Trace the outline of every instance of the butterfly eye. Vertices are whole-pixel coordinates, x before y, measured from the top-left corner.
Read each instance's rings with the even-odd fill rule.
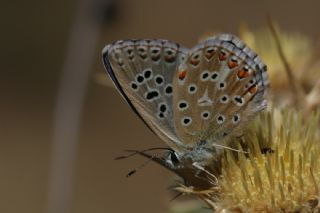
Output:
[[[170,156],[170,159],[173,165],[178,165],[179,164],[179,160],[177,154],[175,152],[171,152],[169,158]]]

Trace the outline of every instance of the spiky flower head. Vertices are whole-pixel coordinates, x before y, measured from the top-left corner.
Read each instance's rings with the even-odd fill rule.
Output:
[[[240,152],[226,150],[221,157],[222,167],[222,171],[219,177],[219,182],[218,189],[212,189],[212,191],[203,193],[193,191],[189,188],[189,193],[196,195],[207,203],[216,212],[315,212],[320,211],[319,202],[319,193],[320,167],[318,163],[320,159],[320,149],[318,124],[319,118],[318,114],[311,116],[309,120],[305,120],[301,114],[294,111],[286,110],[265,113],[249,126],[244,136],[241,140],[234,138],[228,142],[237,145]],[[187,188],[179,187],[180,190],[187,192]]]

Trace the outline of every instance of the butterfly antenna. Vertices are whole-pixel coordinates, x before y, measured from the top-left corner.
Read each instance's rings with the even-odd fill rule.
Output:
[[[136,173],[136,172],[144,167],[149,163],[152,161],[154,160],[152,159],[156,156],[155,155],[151,155],[151,157],[144,162],[139,166],[129,172],[126,176],[127,178],[131,176]]]
[[[134,151],[136,152],[132,152],[131,154],[120,156],[114,158],[114,160],[119,160],[128,158],[133,156],[139,153],[139,151]]]
[[[134,156],[138,154],[144,153],[150,151],[159,150],[172,151],[172,152],[174,151],[170,148],[161,147],[157,147],[155,148],[151,148],[140,151],[138,150],[125,150],[123,151],[130,152],[130,154],[116,157],[115,156],[114,160],[119,160],[128,158]]]

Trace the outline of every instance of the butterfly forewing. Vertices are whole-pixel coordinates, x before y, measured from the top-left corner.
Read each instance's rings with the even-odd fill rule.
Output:
[[[178,70],[173,80],[175,90],[173,104],[174,120],[176,132],[179,138],[186,144],[196,146],[194,145],[200,141],[218,142],[225,136],[238,129],[250,118],[265,107],[265,103],[264,96],[268,82],[265,65],[261,61],[259,57],[242,42],[236,37],[228,34],[224,34],[219,36],[211,38],[197,45],[189,52],[186,60],[179,65]]]
[[[186,57],[188,50],[175,43],[164,40],[128,40],[124,41],[119,41],[106,47],[103,52],[105,65],[110,76],[119,90],[132,108],[147,125],[162,139],[167,142],[170,146],[178,151],[183,149],[184,145],[177,137],[174,128],[172,107],[173,97],[173,89],[172,80],[178,66]]]

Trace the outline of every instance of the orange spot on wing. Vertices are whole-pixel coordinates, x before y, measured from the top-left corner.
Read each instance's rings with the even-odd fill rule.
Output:
[[[250,87],[248,91],[252,94],[255,94],[257,92],[258,86],[256,85],[254,85]]]
[[[181,81],[182,80],[186,77],[187,71],[185,70],[181,70],[183,71],[179,71],[178,73],[178,77]]]
[[[238,70],[237,76],[240,78],[244,78],[249,76],[249,73],[246,71],[242,69],[239,71]]]
[[[228,63],[228,67],[231,69],[238,66],[239,65],[235,62],[230,60]]]

